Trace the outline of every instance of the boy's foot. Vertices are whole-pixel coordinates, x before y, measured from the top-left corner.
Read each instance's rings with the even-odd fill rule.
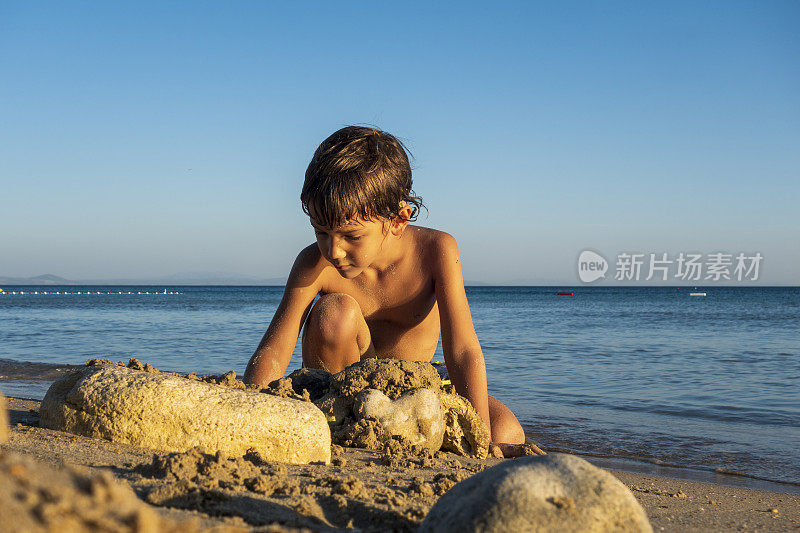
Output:
[[[534,456],[547,454],[536,445],[532,443],[517,444],[495,443],[490,443],[489,455],[498,458],[510,458],[534,455]]]

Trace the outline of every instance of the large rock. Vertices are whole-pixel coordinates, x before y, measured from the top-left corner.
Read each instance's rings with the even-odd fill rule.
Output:
[[[391,435],[402,436],[412,445],[421,445],[433,451],[438,451],[442,445],[444,434],[443,416],[438,395],[430,389],[420,388],[406,393],[392,402],[384,393],[375,389],[366,389],[359,394],[354,405],[354,412],[360,418],[372,418],[378,420],[384,430]]]
[[[432,507],[421,527],[420,532],[456,531],[460,533],[483,532],[652,532],[647,516],[630,491],[612,475],[575,456],[560,454],[550,454],[545,456],[529,457],[506,461],[455,485]]]
[[[198,445],[209,450],[241,455],[252,447],[266,459],[297,464],[330,460],[330,432],[326,418],[313,403],[277,397],[253,391],[237,390],[164,373],[148,373],[117,366],[86,366],[57,380],[49,389],[40,407],[40,423],[44,427],[167,451],[182,452]]]
[[[9,418],[7,410],[7,402],[5,396],[0,392],[0,443],[5,443],[8,439],[8,434]]]

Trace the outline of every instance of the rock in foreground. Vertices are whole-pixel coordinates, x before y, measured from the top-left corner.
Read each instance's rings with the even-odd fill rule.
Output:
[[[457,531],[461,533],[529,531],[538,532],[652,532],[647,515],[627,488],[612,475],[577,457],[563,454],[552,454],[544,456],[523,458],[504,462],[454,486],[431,508],[419,532]]]
[[[268,460],[300,464],[317,461],[330,462],[330,432],[325,416],[312,403],[278,397],[251,391],[238,390],[186,379],[172,374],[143,372],[117,366],[103,365],[81,368],[59,379],[49,389],[41,405],[40,422],[43,427],[166,451],[181,452],[197,446],[240,456],[252,447]]]

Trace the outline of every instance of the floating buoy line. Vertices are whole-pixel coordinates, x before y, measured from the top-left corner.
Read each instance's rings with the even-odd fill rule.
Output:
[[[170,291],[165,290],[163,291],[111,291],[107,292],[99,291],[5,291],[0,288],[0,296],[7,295],[184,295],[184,292]]]

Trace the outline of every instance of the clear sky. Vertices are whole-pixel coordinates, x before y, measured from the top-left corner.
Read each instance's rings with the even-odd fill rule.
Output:
[[[512,281],[578,283],[575,264],[580,251],[589,247],[612,259],[618,252],[762,252],[762,282],[800,285],[800,3],[795,1],[470,3],[362,2],[19,2],[0,3],[0,276],[31,276],[50,273],[73,279],[163,276],[178,272],[223,271],[261,277],[285,276],[299,249],[313,241],[313,232],[298,203],[303,174],[314,149],[328,134],[346,124],[373,124],[402,138],[414,154],[414,185],[430,210],[418,223],[452,233],[459,241],[466,280],[501,283]]]

